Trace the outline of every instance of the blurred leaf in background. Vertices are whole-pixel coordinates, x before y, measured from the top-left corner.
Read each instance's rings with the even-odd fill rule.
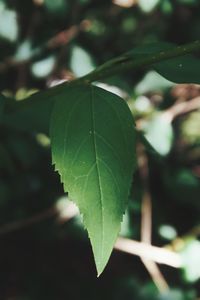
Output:
[[[59,13],[64,14],[68,8],[68,6],[67,1],[63,0],[44,0],[44,4],[47,9],[48,9],[49,13],[57,14]]]
[[[54,56],[50,56],[42,60],[36,62],[32,64],[31,71],[33,75],[37,78],[45,78],[51,74],[53,70],[55,65],[56,59]]]
[[[70,65],[73,72],[77,77],[79,77],[83,76],[92,71],[95,67],[95,65],[92,59],[92,58],[85,50],[78,46],[74,46],[71,51],[71,54]]]
[[[184,266],[184,273],[185,279],[189,282],[193,282],[197,281],[200,277],[200,242],[197,240],[192,239],[194,240],[189,240],[186,245],[182,251],[182,258]]]
[[[154,149],[161,155],[165,156],[166,155],[170,152],[172,146],[173,140],[173,129],[171,125],[170,121],[167,117],[167,116],[160,114],[161,115],[157,114],[158,115],[153,116],[151,120],[145,125],[145,136]]]
[[[156,6],[157,4],[158,6],[159,0],[139,0],[139,5],[143,12],[148,13],[150,13]]]
[[[17,17],[17,13],[13,10],[8,9],[5,3],[6,2],[0,1],[0,37],[9,41],[10,42],[14,42],[17,40],[18,36],[18,28]]]

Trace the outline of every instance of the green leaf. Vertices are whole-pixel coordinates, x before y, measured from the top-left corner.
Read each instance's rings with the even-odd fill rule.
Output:
[[[65,93],[60,96],[55,105],[52,116],[50,133],[52,146],[53,163],[61,176],[61,180],[64,184],[65,191],[69,193],[69,197],[77,204],[83,217],[84,224],[89,234],[96,264],[98,275],[101,274],[108,260],[120,229],[120,225],[126,206],[133,172],[135,164],[135,141],[136,135],[134,127],[134,121],[126,103],[119,97],[98,87],[89,86],[69,87],[66,89]]]
[[[198,59],[191,55],[184,55],[186,56],[179,57],[161,62],[156,64],[153,66],[156,71],[164,77],[169,80],[176,83],[193,83],[200,84],[200,59]]]
[[[173,82],[178,83],[195,83],[200,84],[200,60],[193,55],[187,54],[188,55],[181,56],[163,61],[152,65],[151,67],[161,75],[167,79]],[[161,42],[159,43],[153,43],[145,44],[134,49],[126,54],[127,55],[135,56],[136,59],[143,57],[148,55],[149,57],[154,56],[162,51],[164,58],[165,51],[171,49],[175,47],[175,45],[169,43]]]

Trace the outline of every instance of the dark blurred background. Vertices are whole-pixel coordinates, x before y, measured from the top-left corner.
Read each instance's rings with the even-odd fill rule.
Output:
[[[127,254],[115,250],[103,274],[97,279],[92,253],[87,235],[82,226],[80,217],[75,215],[76,211],[63,193],[63,188],[51,164],[50,141],[48,136],[49,110],[48,104],[12,116],[0,124],[0,300],[55,300],[72,299],[159,300],[197,300],[200,295],[200,244],[198,240],[200,229],[200,85],[176,85],[150,70],[132,71],[103,80],[99,85],[125,98],[136,120],[137,127],[144,131],[146,140],[138,139],[138,169],[134,175],[129,204],[122,227],[121,235],[129,239],[140,240],[141,236],[140,232],[145,214],[152,217],[152,231],[149,227],[153,245],[160,247],[166,246],[179,253],[184,260],[184,267],[177,269],[167,266],[159,266],[160,273],[154,279],[150,268],[134,255]],[[39,90],[48,88],[65,81],[84,75],[99,65],[141,44],[165,41],[177,44],[188,43],[200,37],[200,1],[196,0],[26,0],[0,0],[0,75],[1,103],[6,95],[11,104],[15,101],[20,101]],[[146,213],[142,210],[148,202]]]

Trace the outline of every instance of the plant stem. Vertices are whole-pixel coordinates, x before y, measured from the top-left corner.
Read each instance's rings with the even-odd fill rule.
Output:
[[[153,246],[148,244],[132,240],[125,238],[119,237],[116,242],[115,249],[123,252],[138,256],[155,261],[157,263],[164,264],[176,268],[180,268],[182,265],[181,257],[180,254],[165,248]],[[78,211],[76,206],[72,204],[66,203],[64,207],[53,206],[44,211],[22,220],[16,221],[3,225],[0,229],[0,237],[17,231],[22,230],[29,227],[51,218],[58,217],[57,221],[66,222],[77,215]],[[63,212],[63,208],[65,212],[64,220],[61,213]]]
[[[66,87],[71,86],[77,86],[81,84],[87,84],[91,83],[95,81],[101,80],[114,75],[130,70],[134,70],[152,65],[159,62],[186,55],[187,54],[197,52],[200,48],[200,39],[192,43],[180,46],[177,46],[170,49],[164,51],[160,51],[155,54],[141,55],[141,57],[137,57],[136,55],[123,55],[117,58],[107,62],[90,73],[84,76],[79,78],[72,81],[66,82],[51,88],[47,90],[36,93],[25,100],[17,103],[13,110],[20,108],[29,106],[33,102],[47,100],[65,91]]]
[[[124,57],[125,59],[120,61],[120,56],[117,63],[116,64],[114,59],[112,64],[111,64],[106,68],[101,68],[103,67],[98,68],[92,72],[81,78],[78,80],[84,81],[89,83],[120,73],[133,69],[143,68],[156,63],[170,59],[186,55],[186,54],[193,53],[199,50],[200,50],[200,40],[198,40],[194,42],[189,44],[174,47],[168,50],[163,51],[159,51],[158,53],[144,56],[136,59],[136,56],[129,56],[127,59],[125,55]],[[123,59],[123,54],[122,57]]]
[[[134,255],[135,255],[148,259],[160,264],[164,264],[175,268],[179,268],[183,265],[180,254],[164,248],[161,248],[144,243],[132,240],[125,238],[119,237],[115,245],[115,249],[120,251]]]

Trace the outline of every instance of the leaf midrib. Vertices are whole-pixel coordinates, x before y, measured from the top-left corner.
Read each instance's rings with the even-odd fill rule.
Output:
[[[103,253],[104,235],[104,225],[103,206],[103,193],[102,188],[100,171],[99,164],[98,152],[97,147],[96,136],[95,132],[96,132],[95,128],[95,124],[94,107],[94,101],[93,88],[91,85],[91,103],[92,121],[92,127],[93,143],[95,156],[96,168],[97,172],[98,184],[100,194],[101,216],[102,229],[101,234],[101,259],[102,261]]]

